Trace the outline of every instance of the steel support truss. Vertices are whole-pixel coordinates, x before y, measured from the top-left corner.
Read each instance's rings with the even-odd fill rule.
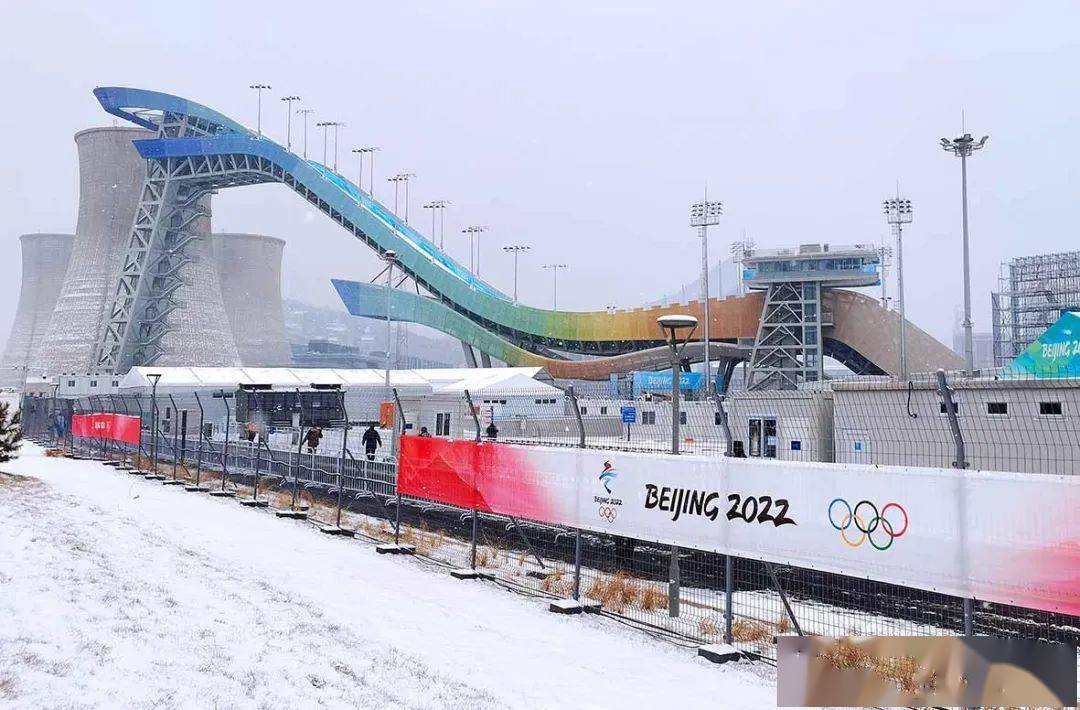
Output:
[[[751,356],[747,387],[750,390],[795,389],[800,382],[822,380],[821,286],[816,282],[782,282],[770,285],[767,292],[757,334]]]

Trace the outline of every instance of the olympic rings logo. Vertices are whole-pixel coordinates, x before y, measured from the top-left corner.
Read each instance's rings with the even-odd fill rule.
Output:
[[[613,522],[617,516],[617,508],[610,506],[601,506],[599,509],[599,517],[604,520],[606,520],[609,524]]]
[[[849,502],[842,498],[834,498],[828,506],[829,523],[838,531],[845,544],[857,548],[867,541],[876,549],[882,551],[889,549],[896,538],[902,537],[908,529],[909,520],[907,512],[900,504],[893,502],[888,503],[880,510],[869,500],[861,500],[852,508]],[[848,532],[853,526],[860,536],[851,540]],[[841,510],[846,509],[838,523],[835,510],[838,506]],[[888,519],[887,514],[894,509],[898,511],[893,520]],[[898,526],[900,516],[902,516],[902,526]],[[863,515],[869,511],[873,514]]]

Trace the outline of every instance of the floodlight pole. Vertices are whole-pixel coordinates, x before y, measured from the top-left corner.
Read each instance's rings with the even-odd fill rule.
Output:
[[[479,276],[479,236],[482,232],[487,231],[488,227],[481,225],[473,225],[465,228],[461,232],[468,234],[470,238],[470,270],[476,278]]]
[[[257,134],[260,139],[261,137],[261,97],[262,91],[271,89],[272,87],[266,84],[258,83],[250,85],[250,89],[256,90],[257,94]]]
[[[960,158],[961,162],[962,192],[963,271],[964,283],[964,319],[963,324],[966,373],[971,377],[974,373],[974,360],[971,312],[970,275],[968,222],[967,175],[966,161],[968,157],[985,146],[988,136],[984,136],[976,143],[970,133],[966,133],[951,140],[944,138],[940,139],[942,148]]]
[[[423,208],[432,210],[432,230],[431,235],[433,243],[437,233],[438,234],[439,246],[440,250],[444,250],[444,218],[445,208],[452,203],[447,200],[438,199],[440,200],[434,200],[424,205]],[[436,231],[436,212],[438,212],[438,231]]]
[[[152,373],[147,375],[152,381],[151,406],[151,432],[152,436],[151,445],[151,462],[153,475],[157,475],[157,413],[156,394],[158,383],[162,375],[159,373]]]
[[[681,397],[680,366],[681,352],[678,342],[678,331],[686,329],[690,331],[687,337],[683,342],[683,349],[692,336],[697,325],[697,319],[691,316],[679,315],[660,316],[657,321],[662,330],[666,332],[672,359],[672,447],[671,454],[680,455]]]
[[[529,251],[530,247],[526,245],[510,245],[502,247],[504,251],[513,253],[513,301],[516,305],[518,301],[518,256],[520,252]]]
[[[387,282],[386,287],[387,291],[386,302],[386,347],[385,370],[385,377],[384,381],[385,393],[383,401],[390,401],[391,389],[390,377],[391,361],[392,326],[391,323],[391,303],[392,275],[393,267],[396,262],[396,252],[389,250],[384,253],[381,257],[387,264]]]
[[[905,299],[903,272],[903,255],[902,232],[903,224],[911,223],[913,218],[913,212],[910,200],[902,199],[898,189],[896,197],[884,201],[884,210],[888,223],[892,225],[896,233],[897,281],[897,294],[899,318],[900,362],[900,376],[905,379],[909,376],[906,351],[906,332]]]
[[[302,114],[304,118],[304,127],[303,158],[307,161],[308,153],[308,115],[314,112],[314,109],[306,108],[296,110],[296,114]]]
[[[282,97],[281,100],[287,103],[287,150],[291,152],[291,127],[292,105],[293,101],[300,101],[300,97],[293,95]]]
[[[719,224],[719,218],[722,214],[722,203],[718,201],[708,202],[706,188],[704,200],[691,206],[690,225],[697,226],[702,246],[701,295],[704,321],[702,338],[704,353],[704,374],[706,382],[706,391],[712,393],[712,383],[709,347],[710,343],[710,315],[708,269],[708,247],[707,230],[709,226]]]
[[[567,268],[569,267],[565,264],[551,263],[553,264],[545,264],[542,268],[553,271],[553,310],[557,311],[557,275],[559,270]]]

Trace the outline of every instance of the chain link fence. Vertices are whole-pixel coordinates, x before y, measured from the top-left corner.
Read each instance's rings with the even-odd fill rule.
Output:
[[[575,384],[545,395],[509,391],[393,400],[395,425],[378,429],[383,444],[368,456],[362,433],[380,421],[381,396],[349,402],[327,417],[318,447],[306,446],[311,426],[279,425],[289,414],[238,402],[246,393],[174,393],[165,397],[117,395],[69,400],[23,397],[23,424],[26,437],[75,455],[115,461],[117,466],[174,479],[189,487],[221,490],[379,541],[413,545],[418,555],[446,566],[468,568],[509,588],[549,598],[577,598],[598,603],[602,613],[684,644],[726,641],[763,659],[775,659],[775,637],[786,634],[895,635],[990,634],[1077,644],[1080,640],[1079,617],[948,596],[927,590],[666,545],[654,541],[611,536],[447,506],[437,502],[399,496],[396,487],[396,440],[402,434],[540,445],[664,452],[676,445],[684,452],[791,460],[991,469],[1058,475],[1075,473],[1080,430],[1080,385],[1067,378],[993,379],[934,374],[901,381],[883,378],[839,380],[811,389],[782,392],[732,392],[722,398],[687,397],[674,418],[670,398],[660,393],[630,399],[601,384]],[[141,435],[137,445],[71,435],[72,414],[114,412],[139,417]]]

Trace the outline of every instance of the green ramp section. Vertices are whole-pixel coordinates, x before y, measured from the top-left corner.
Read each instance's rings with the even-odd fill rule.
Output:
[[[1065,311],[1058,320],[1009,364],[1002,373],[1006,378],[1059,378],[1080,376],[1080,311]]]

